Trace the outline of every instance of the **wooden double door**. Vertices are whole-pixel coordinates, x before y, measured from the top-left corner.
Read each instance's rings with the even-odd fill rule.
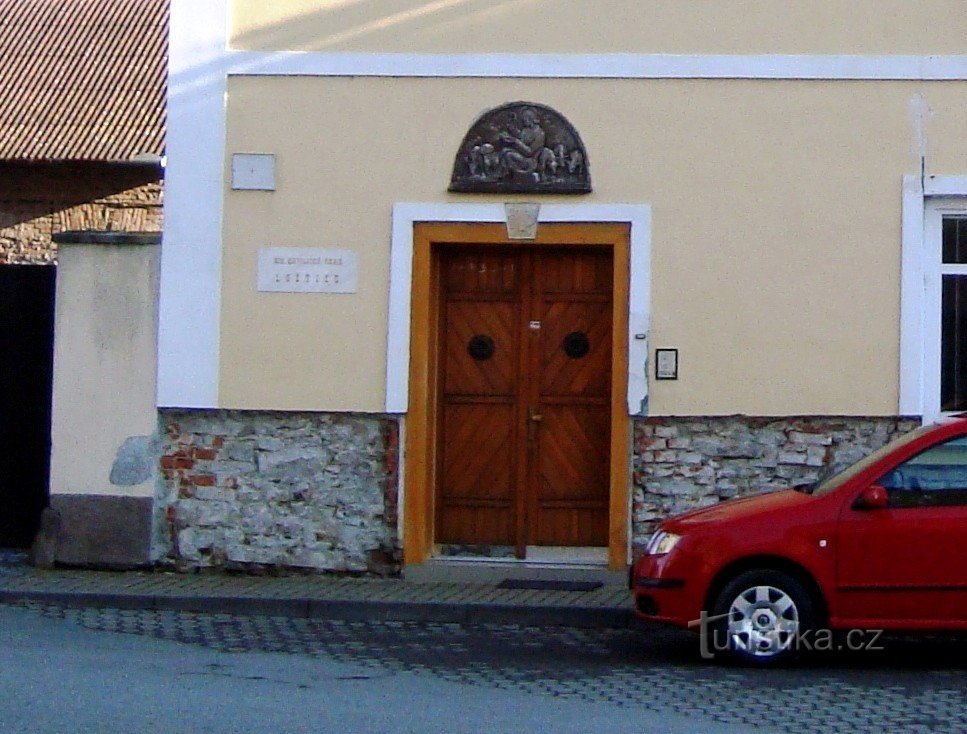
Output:
[[[438,247],[439,285],[438,386],[436,543],[511,547],[523,558],[528,546],[608,546],[612,384],[613,257],[610,247],[515,247],[462,245]]]

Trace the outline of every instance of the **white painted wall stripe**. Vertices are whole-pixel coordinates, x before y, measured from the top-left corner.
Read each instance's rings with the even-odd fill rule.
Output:
[[[175,0],[171,6],[164,218],[159,304],[158,365],[158,406],[163,407],[217,407],[218,388],[223,178],[225,134],[225,100],[227,81],[228,0],[211,0],[205,3]]]
[[[410,315],[414,224],[418,222],[506,222],[506,212],[503,204],[468,204],[396,203],[393,209],[392,243],[386,366],[386,386],[385,407],[386,413],[405,414],[408,409],[408,384],[410,355]],[[635,334],[648,333],[650,308],[650,275],[651,211],[649,205],[615,204],[594,205],[541,205],[539,222],[606,222],[629,223],[631,227],[631,268],[629,289],[630,307],[629,330],[626,337],[629,341],[629,380],[627,398],[629,414],[639,414],[647,393],[647,341],[635,339]]]
[[[911,175],[903,177],[902,212],[900,334],[899,393],[899,415],[923,416],[923,366],[922,362],[924,301],[923,249],[924,243],[924,199],[920,176]]]
[[[967,80],[967,55],[682,55],[660,54],[439,54],[287,52],[231,51],[229,55],[232,75],[345,76],[466,78],[584,78],[607,79],[763,79],[786,80]]]

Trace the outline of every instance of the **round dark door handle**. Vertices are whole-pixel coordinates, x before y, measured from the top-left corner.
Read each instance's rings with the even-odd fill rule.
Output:
[[[489,359],[493,356],[495,349],[495,342],[491,337],[481,334],[477,334],[470,339],[467,346],[467,352],[474,360],[483,361]]]
[[[581,358],[587,355],[590,349],[590,343],[586,333],[579,331],[575,331],[566,335],[563,340],[563,347],[565,354],[569,357],[576,359]]]

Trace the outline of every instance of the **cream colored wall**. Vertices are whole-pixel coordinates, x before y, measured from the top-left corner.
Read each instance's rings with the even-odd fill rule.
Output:
[[[446,194],[454,155],[467,128],[484,108],[517,98],[542,102],[562,111],[580,131],[589,153],[594,193],[586,197],[558,197],[561,203],[645,203],[653,205],[651,346],[680,348],[680,380],[651,383],[651,412],[679,414],[893,414],[897,411],[901,176],[920,170],[914,108],[929,106],[924,129],[928,173],[967,174],[963,113],[967,106],[967,83],[716,81],[444,80],[349,78],[233,78],[229,88],[227,152],[266,152],[278,155],[277,192],[226,192],[220,386],[220,403],[226,407],[380,411],[383,403],[391,208],[394,202],[491,201],[526,197],[477,197]],[[257,249],[266,246],[317,246],[355,249],[360,254],[358,295],[259,294],[255,290]]]
[[[121,486],[110,482],[112,468],[123,444],[130,437],[156,437],[158,424],[155,403],[157,353],[156,349],[159,246],[153,245],[122,246],[65,244],[60,246],[56,289],[50,494],[117,495],[127,497],[151,497],[154,490],[154,469],[150,478],[139,484]]]
[[[439,53],[492,52],[525,53],[568,53],[835,54],[963,54],[967,28],[963,0],[701,0],[435,0],[288,0],[284,2],[233,0],[230,44],[237,49]]]

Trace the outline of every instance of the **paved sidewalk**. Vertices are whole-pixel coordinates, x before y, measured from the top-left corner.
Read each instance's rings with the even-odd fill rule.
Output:
[[[419,582],[406,580],[308,575],[265,577],[212,573],[185,574],[159,571],[112,572],[80,570],[37,570],[8,555],[7,563],[0,563],[0,603],[37,602],[74,606],[188,611],[317,618],[426,621],[460,623],[499,623],[621,628],[634,624],[629,591],[613,583],[588,591],[571,591],[498,588],[496,584],[448,582]]]

